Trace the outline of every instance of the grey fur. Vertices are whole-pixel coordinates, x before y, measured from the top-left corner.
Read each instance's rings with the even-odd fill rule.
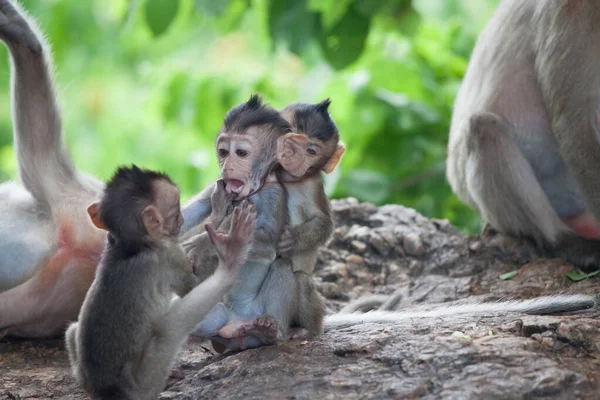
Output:
[[[372,311],[365,313],[339,313],[331,315],[325,317],[325,331],[333,330],[364,323],[380,323],[385,324],[430,318],[451,317],[455,315],[473,315],[509,313],[541,315],[574,312],[597,309],[600,301],[600,295],[556,295],[524,300],[520,300],[484,303],[470,302],[454,305],[439,304],[416,307],[411,307],[410,311]]]
[[[456,98],[448,145],[447,178],[458,197],[475,208],[494,229],[506,234],[529,237],[559,256],[581,265],[598,265],[600,258],[600,241],[574,236],[561,218],[575,217],[588,210],[600,220],[600,148],[597,113],[599,103],[597,82],[600,77],[600,32],[596,26],[600,16],[600,3],[595,1],[503,0],[477,41],[464,80]]]

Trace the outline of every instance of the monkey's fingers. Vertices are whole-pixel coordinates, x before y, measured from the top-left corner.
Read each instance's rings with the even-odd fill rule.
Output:
[[[257,214],[256,207],[253,205],[249,205],[247,213],[241,222],[241,230],[244,237],[251,239],[256,226]]]
[[[249,211],[249,204],[247,200],[243,200],[241,204],[234,209],[234,213],[232,219],[232,229],[233,227],[234,226],[239,227],[242,223],[243,219],[245,219]],[[232,230],[229,232],[231,233],[234,231]],[[239,229],[237,227],[236,231]]]
[[[211,222],[210,224],[205,224],[205,228],[208,236],[216,251],[219,259],[223,259],[223,255],[227,253],[227,235],[216,232],[213,227]]]
[[[294,246],[294,241],[292,240],[287,240],[285,241],[280,241],[278,245],[278,252],[285,253],[289,252],[289,251],[293,250]]]

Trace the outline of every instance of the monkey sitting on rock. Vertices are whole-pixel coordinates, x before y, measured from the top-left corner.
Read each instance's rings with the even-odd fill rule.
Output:
[[[218,256],[219,264],[214,274],[199,285],[177,238],[184,219],[180,209],[179,190],[166,175],[133,167],[119,169],[107,184],[101,201],[89,207],[89,216],[98,228],[108,230],[106,246],[96,273],[96,277],[85,298],[78,320],[69,327],[66,333],[66,343],[73,372],[78,381],[92,398],[145,399],[156,398],[163,388],[178,350],[192,331],[197,321],[204,317],[232,286],[241,267],[247,260],[256,218],[254,207],[244,202],[234,210],[228,234],[216,233],[210,224],[206,228],[206,232]],[[173,292],[182,297],[173,299]]]
[[[195,332],[201,336],[213,335],[213,343],[219,352],[225,348],[215,342],[220,342],[230,349],[242,349],[286,339],[289,335],[289,328],[294,326],[292,337],[309,337],[321,333],[325,302],[316,290],[312,278],[318,248],[327,241],[333,230],[333,225],[329,203],[324,191],[321,171],[329,173],[336,167],[344,151],[344,147],[339,141],[339,133],[328,112],[330,101],[328,99],[318,104],[295,104],[287,107],[280,113],[291,125],[284,135],[274,138],[272,143],[277,146],[268,145],[259,155],[276,175],[271,174],[285,189],[286,201],[276,207],[284,206],[282,217],[285,229],[276,250],[282,255],[268,265],[267,273],[261,281],[260,292],[256,297],[257,302],[255,318],[247,318],[229,309],[221,309],[221,315],[228,315],[228,322],[215,335],[215,329],[204,320]],[[222,221],[222,206],[217,203],[232,201],[225,195],[219,195],[228,189],[225,182],[232,171],[222,169],[223,179],[213,186],[210,204],[208,200],[209,188],[202,191],[186,208],[184,215],[196,218],[203,212],[205,216],[212,211],[208,219]],[[268,338],[263,335],[262,340],[250,339],[257,323],[270,332]],[[194,258],[194,244],[189,239],[184,243],[189,255]],[[225,154],[219,149],[219,157]],[[202,230],[199,226],[191,231]],[[204,270],[207,264],[201,264]],[[183,237],[190,237],[188,232]]]

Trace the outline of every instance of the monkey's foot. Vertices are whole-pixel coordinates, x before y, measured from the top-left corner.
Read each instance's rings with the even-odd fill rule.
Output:
[[[488,223],[485,223],[481,232],[481,236],[484,237],[491,237],[495,236],[498,232]]]
[[[34,53],[41,53],[42,47],[34,31],[33,32],[26,20],[9,0],[0,0],[0,40],[4,41],[8,43],[25,45],[27,47]]]
[[[312,337],[311,333],[307,329],[301,328],[291,328],[288,337],[289,340],[306,340],[311,338]]]
[[[224,353],[227,349],[227,346],[223,343],[211,339],[211,343],[213,348],[216,352],[220,354]]]
[[[264,344],[274,343],[277,338],[278,325],[275,319],[270,316],[260,316],[250,321],[236,321],[226,325],[218,331],[218,335],[224,338],[237,338],[247,336],[253,336],[259,339]]]

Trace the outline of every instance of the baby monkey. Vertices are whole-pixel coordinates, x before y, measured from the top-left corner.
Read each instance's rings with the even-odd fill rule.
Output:
[[[97,228],[108,230],[107,243],[93,283],[86,296],[77,322],[72,324],[66,332],[66,343],[74,376],[93,399],[155,399],[163,389],[177,352],[196,325],[226,293],[234,283],[241,266],[246,262],[256,218],[254,207],[245,202],[234,210],[229,234],[216,233],[211,225],[206,225],[206,231],[218,255],[219,266],[213,275],[196,287],[197,280],[178,241],[178,237],[183,221],[180,206],[180,191],[166,175],[134,167],[119,169],[107,184],[101,201],[90,206],[87,211]],[[173,292],[183,297],[174,299]]]
[[[333,224],[329,202],[324,190],[322,172],[329,173],[335,169],[345,150],[344,145],[340,143],[339,130],[329,114],[330,99],[314,104],[292,104],[282,109],[281,114],[289,123],[292,130],[277,140],[277,157],[281,167],[277,171],[277,175],[286,192],[287,225],[278,245],[278,257],[271,265],[260,292],[269,293],[264,306],[264,314],[257,318],[272,317],[276,322],[276,336],[278,340],[308,338],[323,333],[324,300],[317,291],[312,278],[319,247],[326,243],[333,231]],[[220,333],[226,333],[231,340],[221,340],[222,346],[213,341],[213,346],[218,353],[228,349],[236,349],[239,340],[252,332],[257,321],[238,321],[221,329]]]
[[[286,335],[293,339],[311,337],[322,333],[325,308],[324,300],[317,291],[312,278],[319,247],[325,244],[332,234],[334,228],[329,201],[325,192],[322,172],[331,173],[337,166],[345,150],[344,144],[340,142],[339,130],[329,113],[330,98],[316,104],[297,103],[286,106],[280,113],[290,124],[291,132],[278,142],[278,160],[281,166],[278,176],[287,193],[288,224],[282,236],[278,246],[279,259],[274,262],[269,272],[271,276],[266,282],[274,285],[268,289],[272,294],[271,306],[266,308],[267,313],[280,313],[284,310],[289,310],[286,320]],[[281,282],[289,282],[293,287],[282,287]],[[287,332],[288,327],[294,328]]]

